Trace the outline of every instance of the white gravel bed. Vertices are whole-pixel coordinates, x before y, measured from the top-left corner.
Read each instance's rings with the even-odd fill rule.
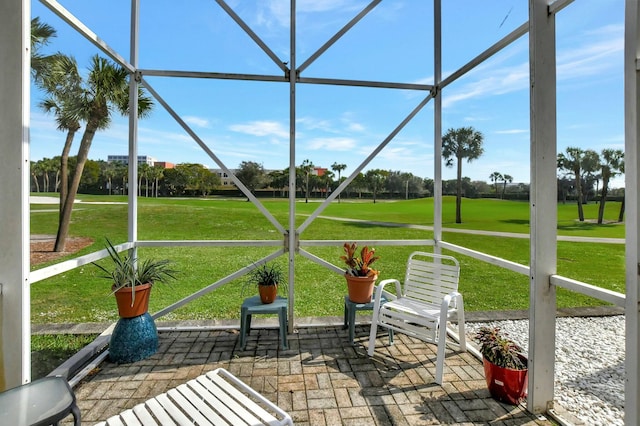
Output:
[[[588,425],[600,426],[624,425],[624,397],[625,325],[624,316],[611,316],[607,317],[566,317],[558,318],[556,328],[555,403]],[[528,349],[528,320],[508,320],[486,323],[467,323],[467,333],[471,338],[481,326],[498,327],[526,350]]]

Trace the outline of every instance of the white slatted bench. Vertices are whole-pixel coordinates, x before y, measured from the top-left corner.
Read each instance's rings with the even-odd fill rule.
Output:
[[[135,406],[96,425],[99,426],[182,425],[293,425],[293,421],[287,413],[224,369],[219,368]]]

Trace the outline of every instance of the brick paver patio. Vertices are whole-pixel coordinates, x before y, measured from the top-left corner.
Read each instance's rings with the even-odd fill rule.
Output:
[[[379,336],[386,346],[379,346],[373,359],[366,356],[368,326],[357,326],[355,346],[349,345],[347,331],[338,326],[302,327],[289,337],[289,350],[281,350],[278,343],[278,330],[273,328],[252,330],[245,352],[240,350],[238,329],[225,329],[194,331],[160,331],[160,348],[158,353],[144,361],[123,365],[105,362],[75,388],[84,425],[94,424],[217,367],[224,367],[291,414],[296,425],[434,425],[439,424],[550,425],[549,420],[529,414],[522,406],[509,406],[493,400],[486,389],[481,362],[468,353],[458,353],[449,348],[447,352],[444,386],[435,384],[433,375],[435,371],[435,347],[398,334],[392,347],[387,345],[386,333],[381,332]]]

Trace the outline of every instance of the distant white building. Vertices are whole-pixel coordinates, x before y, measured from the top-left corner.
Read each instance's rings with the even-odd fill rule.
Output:
[[[218,175],[220,179],[222,187],[235,187],[235,184],[231,178],[226,172],[219,168],[210,168],[209,171],[213,173]],[[264,169],[265,174],[269,174],[276,169]],[[235,174],[240,170],[238,169],[229,169],[229,171]]]
[[[228,187],[235,186],[230,176],[220,168],[215,168],[217,169],[209,169],[209,171],[219,176],[221,183],[222,187]],[[232,173],[236,173],[238,169],[229,169]]]
[[[107,162],[111,163],[112,162],[118,162],[126,164],[130,163],[129,162],[129,155],[108,155]],[[152,167],[158,160],[150,156],[144,155],[138,155],[137,160],[138,158],[138,164],[147,164]]]

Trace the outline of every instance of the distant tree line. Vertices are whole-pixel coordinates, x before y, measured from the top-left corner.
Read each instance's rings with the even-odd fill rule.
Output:
[[[190,163],[177,164],[173,169],[143,164],[138,165],[138,195],[146,197],[171,196],[206,196],[214,193],[229,192],[230,188],[222,186],[220,177],[202,165]],[[377,169],[358,174],[342,195],[351,198],[371,198],[375,201],[380,198],[416,198],[430,196],[433,192],[433,180],[421,178],[405,172]],[[104,195],[128,194],[128,168],[126,163],[86,160],[79,186],[79,193],[106,194]],[[249,160],[241,163],[235,173],[237,177],[252,193],[280,197],[288,197],[289,179],[289,168],[267,173],[261,164]],[[330,169],[319,175],[314,165],[308,159],[300,165],[296,168],[297,196],[304,198],[326,198],[347,178],[342,176],[338,178]],[[59,192],[61,185],[60,157],[53,157],[31,162],[31,191],[36,192]],[[75,157],[69,157],[69,173],[74,173],[77,162]],[[345,170],[346,166],[334,163],[334,170]]]

